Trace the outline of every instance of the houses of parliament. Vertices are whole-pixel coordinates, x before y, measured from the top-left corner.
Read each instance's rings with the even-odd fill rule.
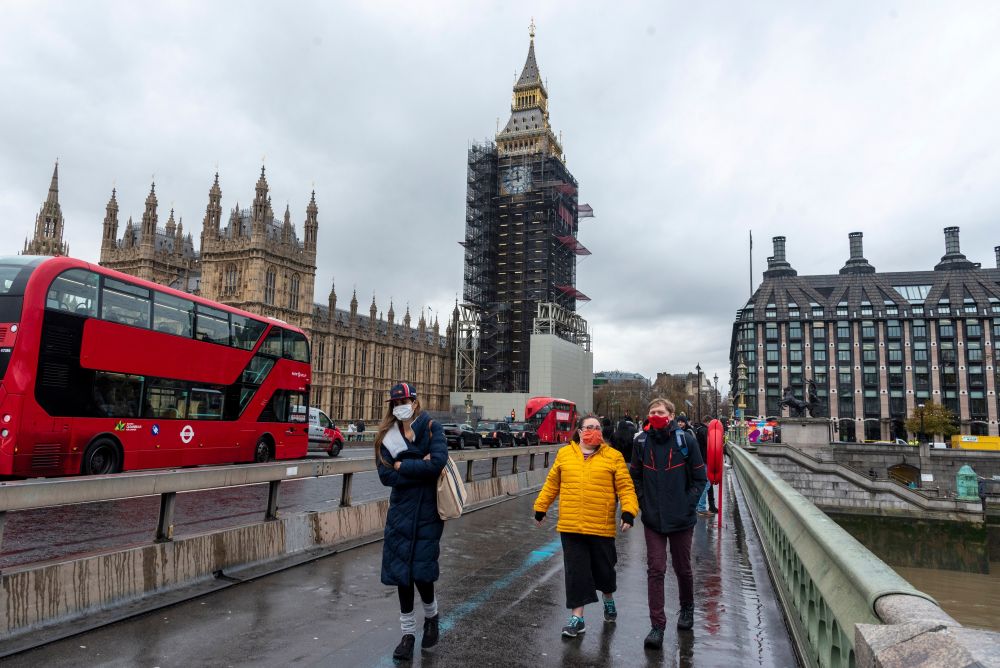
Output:
[[[360,313],[356,291],[347,309],[339,308],[333,284],[325,305],[313,302],[320,214],[314,191],[310,196],[300,238],[288,206],[280,220],[274,216],[266,173],[262,166],[250,208],[233,207],[225,214],[219,175],[210,184],[198,247],[170,209],[166,223],[161,225],[155,182],[150,188],[139,223],[128,217],[121,234],[117,192],[113,189],[104,214],[99,265],[298,326],[306,332],[311,342],[313,375],[311,403],[327,412],[334,420],[377,421],[384,415],[388,388],[400,379],[416,384],[425,409],[447,412],[454,371],[457,306],[443,336],[437,318],[430,324],[422,314],[414,327],[408,308],[399,322],[391,303],[383,318],[373,297],[366,316]],[[63,241],[64,221],[59,202],[57,162],[46,197],[37,216],[33,239],[25,240],[23,254],[68,255],[68,245]]]

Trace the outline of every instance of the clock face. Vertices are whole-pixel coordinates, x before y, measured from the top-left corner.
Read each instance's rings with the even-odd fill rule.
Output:
[[[515,166],[510,168],[504,173],[502,181],[505,190],[511,194],[521,194],[528,191],[531,185],[531,178],[530,173],[525,166]]]

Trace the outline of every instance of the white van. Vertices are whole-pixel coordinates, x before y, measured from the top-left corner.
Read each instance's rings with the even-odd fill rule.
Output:
[[[324,451],[332,457],[338,456],[343,447],[343,436],[333,422],[323,411],[316,407],[311,407],[307,410],[309,415],[308,428],[309,451]],[[304,408],[300,406],[292,406],[292,412],[300,414],[304,412]]]

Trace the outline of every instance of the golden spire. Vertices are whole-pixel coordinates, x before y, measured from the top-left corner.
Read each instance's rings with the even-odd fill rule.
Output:
[[[531,21],[529,27],[529,38],[533,41],[535,34],[535,23],[533,18],[532,16]]]

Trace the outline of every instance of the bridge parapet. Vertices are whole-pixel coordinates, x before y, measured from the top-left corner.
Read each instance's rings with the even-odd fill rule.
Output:
[[[919,665],[951,666],[1000,665],[1000,633],[964,628],[927,595],[919,591],[751,453],[731,443],[727,446],[735,471],[765,549],[765,554],[795,640],[807,664],[825,667]]]

